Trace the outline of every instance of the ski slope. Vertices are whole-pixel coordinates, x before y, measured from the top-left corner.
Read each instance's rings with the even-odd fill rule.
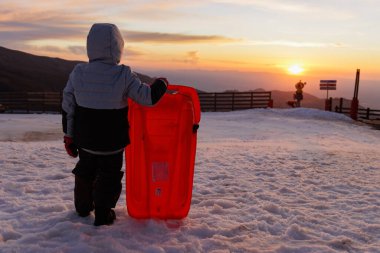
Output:
[[[305,252],[380,252],[380,132],[354,122],[343,115],[311,109],[263,109],[221,113],[203,113],[199,131],[192,203],[189,216],[182,220],[136,220],[128,217],[124,191],[116,208],[117,220],[113,226],[93,227],[94,215],[82,219],[75,214],[73,203],[74,178],[71,172],[77,160],[66,156],[61,138],[60,115],[12,115],[0,114],[0,252],[79,252],[145,252],[149,253],[200,252],[274,252],[278,253]]]

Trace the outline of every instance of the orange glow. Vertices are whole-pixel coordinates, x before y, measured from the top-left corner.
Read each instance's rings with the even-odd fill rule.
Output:
[[[304,68],[297,64],[293,65],[288,68],[288,72],[293,75],[298,75],[303,73],[304,72]]]
[[[197,1],[143,1],[131,1],[111,0],[109,5],[105,6],[87,1],[68,1],[67,8],[60,8],[56,5],[47,1],[20,1],[2,0],[1,8],[5,10],[0,19],[3,24],[0,28],[1,46],[40,55],[75,60],[87,61],[86,48],[86,36],[93,23],[106,22],[115,23],[120,29],[125,40],[125,51],[121,63],[142,69],[191,69],[254,72],[263,72],[276,75],[298,78],[302,75],[337,78],[341,76],[345,78],[352,78],[352,72],[359,68],[363,70],[367,79],[380,79],[380,53],[376,43],[380,35],[367,26],[376,15],[372,11],[378,9],[380,4],[375,1],[368,1],[360,7],[369,12],[360,21],[341,14],[356,13],[356,5],[346,4],[347,13],[341,11],[338,4],[325,3],[285,4],[264,4],[260,1],[233,0]],[[279,33],[294,25],[292,17],[299,12],[325,15],[328,9],[332,15],[327,15],[325,22],[316,23],[306,15],[298,16],[297,37],[290,33]],[[351,22],[363,27],[361,40],[353,40],[350,25],[342,28],[337,20]],[[246,28],[248,23],[256,23],[258,18],[276,23],[275,29],[266,29],[260,26]],[[247,6],[267,9],[268,13],[259,17],[247,11]],[[238,14],[225,16],[231,6],[241,11],[233,12]],[[220,26],[220,20],[225,20],[228,26]],[[315,26],[316,30],[311,33],[308,29]],[[92,11],[83,13],[84,8]],[[326,32],[335,36],[325,36]],[[221,2],[229,3],[223,6]],[[216,13],[215,8],[221,10]]]

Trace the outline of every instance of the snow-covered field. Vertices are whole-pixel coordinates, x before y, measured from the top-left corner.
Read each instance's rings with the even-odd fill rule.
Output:
[[[199,132],[192,205],[188,218],[180,221],[136,220],[127,215],[124,192],[116,208],[117,219],[115,225],[96,227],[92,225],[94,217],[80,218],[75,214],[73,204],[73,177],[71,171],[77,160],[69,158],[65,153],[61,139],[59,115],[0,115],[0,252],[145,252],[154,253],[169,252],[282,252],[380,252],[380,132],[355,123],[342,115],[310,109],[262,110],[221,113],[203,113]]]

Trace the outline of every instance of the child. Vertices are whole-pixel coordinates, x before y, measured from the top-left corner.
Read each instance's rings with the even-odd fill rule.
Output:
[[[157,78],[151,86],[143,84],[128,66],[119,64],[123,52],[124,42],[120,32],[114,24],[93,24],[87,38],[87,52],[90,62],[76,65],[71,74],[63,92],[62,113],[62,119],[65,147],[68,154],[73,157],[79,156],[79,161],[73,171],[75,175],[74,201],[76,210],[79,216],[86,217],[95,209],[95,226],[104,225],[111,225],[116,218],[114,208],[119,198],[122,187],[121,181],[123,176],[122,168],[124,147],[129,144],[128,130],[129,126],[127,116],[128,112],[127,99],[130,98],[141,104],[150,105],[156,104],[166,91],[168,82],[165,78]]]

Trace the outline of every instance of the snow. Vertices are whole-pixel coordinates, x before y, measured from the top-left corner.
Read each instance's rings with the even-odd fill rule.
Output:
[[[58,115],[41,114],[37,115],[31,114],[16,114],[12,115],[0,114],[0,141],[37,141],[56,140],[58,135],[59,137],[62,133],[61,126],[61,122]]]
[[[352,121],[344,115],[310,109],[263,109],[218,113],[203,113],[199,134],[192,203],[189,216],[182,220],[136,220],[128,216],[124,191],[116,208],[117,219],[115,225],[96,227],[92,226],[94,215],[82,219],[75,214],[73,203],[73,177],[71,171],[77,160],[69,158],[65,153],[61,139],[59,115],[0,115],[0,252],[145,252],[149,253],[200,252],[274,252],[278,253],[297,252],[380,252],[380,132]]]

